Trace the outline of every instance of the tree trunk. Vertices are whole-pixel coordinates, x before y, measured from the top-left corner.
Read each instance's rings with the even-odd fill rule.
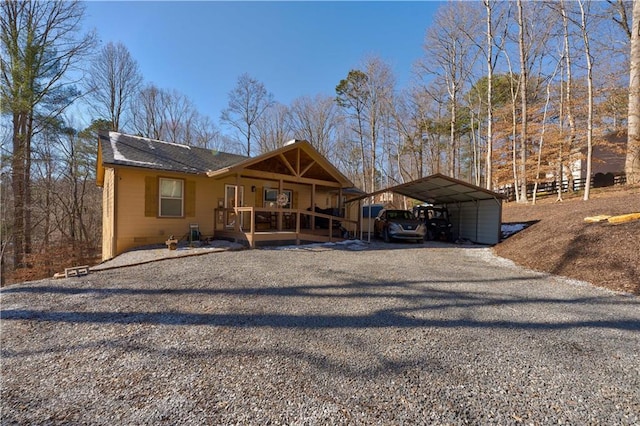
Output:
[[[543,147],[544,143],[544,139],[546,128],[547,115],[551,97],[551,85],[554,80],[557,70],[561,63],[561,58],[552,75],[549,79],[547,83],[546,90],[546,97],[544,109],[543,111],[542,126],[540,133],[537,161],[535,176],[535,183],[532,195],[532,204],[535,205],[537,192],[541,170],[542,158]]]
[[[26,182],[25,157],[26,145],[25,141],[26,135],[26,124],[24,115],[19,113],[13,114],[13,144],[12,167],[12,186],[14,207],[13,212],[13,228],[12,232],[13,240],[13,269],[24,267],[24,254],[25,250],[24,245],[25,223],[25,190]]]
[[[521,104],[521,123],[520,146],[520,198],[519,202],[527,202],[527,187],[526,166],[528,142],[527,125],[528,116],[527,106],[528,108],[527,91],[527,58],[524,43],[525,34],[522,0],[518,0],[519,47],[520,53],[520,74],[521,82],[520,86]]]
[[[576,127],[575,118],[573,114],[572,101],[572,87],[573,83],[572,78],[572,68],[571,51],[569,41],[568,19],[564,1],[561,1],[560,4],[563,24],[564,50],[567,80],[565,97],[566,101],[567,120],[569,125],[569,134],[567,148],[567,154],[570,160],[572,153],[574,144],[576,137]],[[571,170],[569,170],[568,179],[568,191],[573,191],[573,175]],[[563,174],[562,163],[562,155],[560,158],[560,189],[562,186],[562,178]]]
[[[634,0],[633,3],[631,48],[630,55],[629,101],[628,104],[628,135],[625,168],[627,183],[632,184],[640,183],[640,0]]]
[[[593,78],[592,73],[593,63],[593,59],[590,52],[589,38],[586,20],[586,13],[584,7],[583,0],[579,0],[578,3],[580,7],[581,15],[581,29],[584,45],[585,58],[587,65],[588,102],[587,127],[587,153],[586,166],[585,187],[583,199],[585,200],[589,200],[591,183],[592,163],[593,141],[592,143],[593,129]]]
[[[493,111],[492,99],[493,93],[492,87],[493,81],[492,47],[493,43],[492,22],[492,9],[489,1],[485,0],[484,3],[486,8],[487,38],[487,137],[486,168],[485,177],[486,181],[485,185],[486,189],[493,190],[492,177],[492,155]]]
[[[457,143],[456,139],[457,135],[456,129],[457,115],[457,88],[454,83],[451,94],[451,103],[450,134],[450,155],[449,159],[448,172],[449,176],[453,177],[457,177],[455,173],[456,160],[456,156],[457,148],[456,150]]]

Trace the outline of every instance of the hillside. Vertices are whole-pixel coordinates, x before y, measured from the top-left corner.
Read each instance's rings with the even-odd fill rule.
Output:
[[[494,249],[497,254],[529,268],[586,281],[598,286],[640,295],[640,220],[617,225],[602,223],[586,223],[583,218],[598,215],[618,215],[640,211],[640,185],[623,189],[593,190],[590,201],[584,201],[576,196],[566,196],[562,202],[556,202],[554,197],[536,201],[536,205],[528,204],[505,203],[503,210],[503,223],[536,221],[531,226],[499,243]]]

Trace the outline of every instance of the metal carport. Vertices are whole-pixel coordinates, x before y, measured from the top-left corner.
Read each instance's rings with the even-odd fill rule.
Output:
[[[482,244],[495,244],[500,242],[502,214],[502,202],[506,197],[492,191],[438,173],[406,183],[380,190],[349,200],[349,202],[359,201],[359,214],[362,215],[362,209],[361,205],[363,200],[381,193],[391,192],[406,196],[426,203],[446,205],[450,212],[454,236]]]

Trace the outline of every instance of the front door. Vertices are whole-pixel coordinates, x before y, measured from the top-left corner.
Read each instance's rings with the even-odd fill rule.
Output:
[[[232,208],[236,207],[236,185],[230,185],[226,184],[225,187],[225,208]],[[231,229],[235,227],[236,216],[235,212],[228,211],[226,217],[226,222],[225,224],[227,228]],[[238,202],[237,207],[243,207],[243,185],[238,187]],[[241,218],[240,226],[242,227],[242,220]],[[239,216],[242,218],[242,215]]]

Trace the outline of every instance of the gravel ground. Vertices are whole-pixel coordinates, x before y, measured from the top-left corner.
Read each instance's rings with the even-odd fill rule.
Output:
[[[377,243],[369,246],[314,246],[291,250],[226,251],[95,272],[80,278],[31,282],[1,289],[2,305],[2,424],[552,424],[639,424],[640,416],[640,298],[519,268],[510,262],[493,256],[490,249]]]

